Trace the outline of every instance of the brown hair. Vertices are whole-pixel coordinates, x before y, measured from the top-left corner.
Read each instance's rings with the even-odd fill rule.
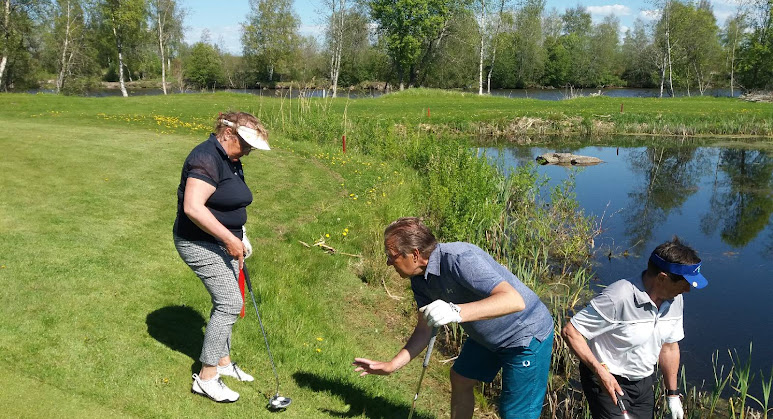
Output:
[[[421,219],[416,217],[403,217],[391,223],[384,231],[384,237],[385,245],[389,241],[396,251],[403,255],[407,255],[412,253],[414,249],[418,249],[423,258],[428,258],[437,245],[437,241],[435,237]]]
[[[227,125],[223,123],[223,119],[236,124],[237,126],[245,126],[248,124],[254,125],[258,134],[268,143],[268,132],[258,119],[250,113],[230,111],[228,112],[219,114],[215,122],[214,133],[219,140],[227,129],[231,128]],[[231,132],[236,132],[236,128],[232,128]]]
[[[688,265],[696,264],[702,262],[695,250],[683,242],[675,235],[672,239],[657,246],[653,252],[667,262]],[[683,280],[684,276],[669,273],[662,270],[653,263],[648,261],[647,273],[651,276],[655,276],[664,271],[674,281]]]

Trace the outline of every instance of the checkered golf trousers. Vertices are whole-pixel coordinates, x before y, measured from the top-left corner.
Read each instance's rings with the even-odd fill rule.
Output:
[[[205,241],[189,241],[176,236],[174,240],[176,249],[183,260],[201,280],[211,296],[212,308],[209,321],[206,327],[204,341],[200,357],[202,363],[208,365],[218,365],[218,361],[230,353],[232,328],[243,306],[243,302],[238,283],[238,261],[228,254],[225,248],[218,244]]]

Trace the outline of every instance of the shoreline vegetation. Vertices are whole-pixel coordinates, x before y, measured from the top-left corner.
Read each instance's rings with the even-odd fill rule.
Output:
[[[407,283],[396,278],[384,263],[381,235],[386,224],[402,215],[422,215],[441,241],[467,240],[486,249],[540,295],[551,310],[558,331],[569,314],[590,298],[589,284],[593,279],[590,243],[603,227],[578,207],[571,179],[543,196],[538,193],[545,181],[529,166],[506,173],[479,157],[472,146],[496,136],[480,127],[506,127],[525,118],[537,118],[555,126],[560,137],[541,137],[546,133],[531,126],[507,131],[518,138],[533,129],[540,134],[529,142],[604,141],[596,120],[617,136],[631,127],[646,127],[667,142],[696,135],[756,135],[767,143],[773,134],[773,105],[718,98],[624,99],[625,111],[619,114],[620,99],[593,97],[554,102],[487,97],[421,89],[416,89],[372,99],[269,98],[229,93],[119,98],[85,98],[48,95],[0,94],[1,120],[25,138],[16,152],[22,157],[2,164],[3,173],[27,173],[7,185],[2,222],[10,228],[7,244],[0,243],[4,275],[16,275],[22,293],[52,292],[39,272],[27,272],[40,241],[24,231],[60,231],[72,222],[76,231],[95,225],[92,217],[105,217],[126,233],[133,229],[132,210],[154,208],[163,214],[131,236],[123,235],[135,260],[148,267],[153,287],[177,297],[162,301],[177,304],[201,293],[195,285],[176,290],[190,273],[177,266],[160,269],[173,259],[166,237],[155,229],[168,230],[171,197],[182,156],[210,131],[214,114],[232,108],[254,113],[271,131],[272,152],[245,161],[245,171],[263,196],[249,209],[252,239],[262,250],[258,259],[269,263],[248,262],[262,282],[262,314],[276,332],[272,341],[283,374],[294,374],[288,394],[336,406],[342,399],[365,418],[372,403],[394,416],[404,416],[415,382],[411,367],[389,379],[354,381],[346,367],[352,356],[372,353],[384,358],[398,350],[414,321],[415,309]],[[773,373],[751,371],[750,355],[731,353],[731,366],[723,367],[716,356],[716,382],[697,387],[687,383],[688,372],[682,371],[680,386],[685,395],[686,417],[767,418]],[[584,416],[583,396],[576,388],[577,363],[557,332],[544,418],[575,418]],[[457,355],[464,337],[459,327],[448,327],[438,337],[438,351],[425,384],[421,410],[447,415],[447,361]],[[183,385],[151,395],[131,396],[132,390],[112,393],[109,387],[92,390],[110,406],[136,414],[163,408],[161,415],[176,416],[188,411],[177,392],[188,383],[185,369],[171,373]],[[163,188],[117,172],[97,177],[105,192],[77,180],[88,175],[93,156],[81,156],[81,149],[68,150],[70,140],[93,152],[100,162],[117,164],[135,175],[149,173],[153,179],[165,179]],[[126,354],[129,360],[168,369],[170,345],[158,348],[132,339],[113,348],[109,339],[93,341],[107,357],[126,352],[126,345],[142,345],[143,355]],[[120,246],[108,239],[106,255],[87,255],[83,261],[92,274],[105,275],[106,286],[131,286],[104,274],[127,264]],[[98,383],[100,379],[119,380],[137,365],[122,361],[121,367],[78,372],[78,377]],[[493,417],[499,387],[497,382],[483,386],[477,397],[480,417]],[[70,375],[72,365],[44,362],[25,367],[37,379]],[[23,359],[41,343],[27,343],[26,332],[0,332],[21,345],[7,348],[9,359]],[[57,205],[61,193],[90,197],[88,204],[72,201],[83,212],[98,204],[99,211],[82,221],[68,206]],[[39,154],[42,140],[56,157],[53,169],[46,164],[28,169]],[[68,319],[55,329],[64,339],[83,339],[80,325],[70,332]],[[73,255],[72,240],[56,240],[49,254]],[[52,183],[30,184],[51,169],[66,176]],[[262,344],[257,334],[240,329],[252,352]],[[20,212],[20,207],[49,221],[41,229]],[[324,412],[295,406],[297,417],[319,416]],[[53,142],[31,126],[40,126],[64,137]],[[27,309],[5,297],[13,315],[23,316]],[[51,318],[28,320],[41,329],[57,323]],[[322,358],[321,378],[305,372]],[[97,230],[89,241],[107,240],[111,233]],[[658,386],[658,413],[664,413],[663,389]],[[197,297],[195,309],[205,311],[206,300]],[[684,127],[679,139],[674,138],[670,127]],[[63,311],[73,311],[64,300],[55,302]],[[7,132],[0,140],[9,144],[17,139]],[[764,388],[750,388],[754,375]],[[305,316],[319,320],[312,322],[294,322]],[[93,325],[90,336],[105,333]],[[55,345],[70,356],[67,345]],[[315,243],[310,249],[297,243]],[[242,401],[234,409],[248,408]]]
[[[377,99],[383,110],[383,116],[405,130],[417,127],[431,135],[473,137],[480,143],[510,142],[516,144],[536,144],[549,143],[552,137],[595,138],[613,136],[635,136],[650,137],[751,139],[758,138],[773,138],[773,106],[767,103],[773,96],[769,93],[749,93],[749,100],[700,96],[661,99],[655,98],[617,98],[604,96],[576,97],[558,101],[507,98],[433,89],[409,89],[402,92],[393,92]],[[367,118],[370,106],[354,99],[338,98],[310,98],[315,101],[324,101],[326,107],[337,110],[347,107],[351,100],[350,119]],[[293,87],[276,91],[282,102],[297,99],[290,99]],[[236,93],[219,92],[214,94],[240,94]]]

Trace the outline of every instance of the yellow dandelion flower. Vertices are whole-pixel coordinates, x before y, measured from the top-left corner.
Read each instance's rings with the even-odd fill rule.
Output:
[[[347,228],[346,228],[343,230],[347,232],[350,230]]]
[[[323,352],[322,351],[320,348],[316,348],[316,352],[319,353]]]
[[[330,236],[327,232],[325,235],[326,238],[329,238]]]
[[[316,340],[321,342],[321,341],[325,340],[321,337],[317,337]]]
[[[343,232],[342,235],[345,236],[347,235],[347,232]]]

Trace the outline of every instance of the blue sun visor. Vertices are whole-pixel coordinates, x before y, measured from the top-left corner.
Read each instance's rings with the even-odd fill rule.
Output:
[[[703,288],[708,285],[708,280],[701,274],[701,262],[689,265],[668,262],[653,252],[651,255],[649,261],[662,270],[669,273],[683,276],[694,288],[699,289]]]

